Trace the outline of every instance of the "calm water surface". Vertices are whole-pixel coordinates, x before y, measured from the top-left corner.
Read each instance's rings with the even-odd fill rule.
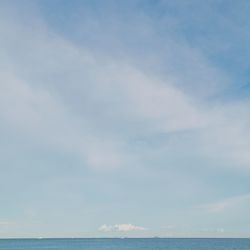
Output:
[[[69,250],[163,250],[167,249],[174,250],[199,250],[197,249],[206,250],[250,250],[250,239],[164,239],[157,238],[153,239],[12,239],[0,240],[0,250]]]

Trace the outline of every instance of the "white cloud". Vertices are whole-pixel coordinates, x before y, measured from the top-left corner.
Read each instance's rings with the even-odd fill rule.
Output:
[[[166,132],[185,130],[202,127],[206,121],[205,117],[196,105],[192,101],[189,97],[176,87],[170,79],[164,81],[160,81],[156,78],[137,69],[129,67],[125,65],[121,66],[120,72],[121,82],[121,87],[126,95],[130,109],[131,115],[135,115],[140,118],[146,118],[148,123],[154,126],[155,129]],[[118,82],[114,77],[114,82]]]
[[[101,226],[97,229],[100,231],[107,232],[112,231],[112,226],[110,226],[105,224]]]
[[[184,85],[201,86],[203,90],[205,84],[199,82],[191,83],[182,78],[185,70],[175,71],[167,77],[162,77],[139,66],[111,55],[105,57],[105,52],[95,51],[83,45],[79,46],[52,31],[43,22],[39,22],[37,29],[30,29],[10,15],[2,15],[2,20],[7,20],[12,22],[3,22],[0,28],[4,35],[0,39],[3,56],[0,60],[2,68],[0,88],[0,117],[9,125],[24,131],[34,140],[65,151],[75,155],[92,168],[99,169],[112,169],[123,166],[130,162],[136,162],[135,158],[144,159],[139,155],[133,155],[126,149],[134,147],[128,143],[136,135],[141,134],[145,136],[150,133],[166,133],[199,129],[198,148],[203,150],[202,154],[218,162],[222,159],[226,166],[231,165],[237,166],[241,165],[249,166],[250,135],[248,127],[249,121],[248,115],[249,103],[225,105],[219,104],[209,105],[206,101],[200,102],[200,97],[195,95],[195,91],[190,92],[186,91]],[[196,72],[202,68],[201,79],[207,82],[212,82],[213,92],[225,85],[223,78],[218,70],[214,70],[201,53],[185,45],[176,43],[174,49],[178,50],[179,45],[189,71]],[[191,139],[187,144],[186,152],[193,147]],[[20,51],[23,53],[12,53],[12,51]],[[192,59],[188,64],[188,58]]]
[[[130,137],[130,131],[124,130],[122,137],[119,132],[114,133],[119,126],[128,126],[133,129],[133,124],[143,124],[143,128],[136,129],[136,135],[141,129],[145,134],[147,130],[156,131],[176,131],[199,127],[204,121],[203,117],[185,94],[168,82],[163,83],[133,66],[118,60],[107,58],[100,54],[96,54],[87,48],[79,47],[55,34],[51,35],[45,26],[35,31],[24,27],[22,23],[15,24],[11,22],[3,27],[5,34],[1,39],[3,52],[7,59],[1,60],[3,74],[1,74],[0,93],[0,116],[7,125],[18,130],[35,141],[50,147],[62,150],[76,156],[89,166],[95,169],[111,169],[125,165],[130,161],[135,162],[134,157],[126,151],[126,138]],[[22,56],[10,53],[17,48],[22,50]],[[22,30],[17,43],[14,34],[17,30]],[[100,119],[95,113],[99,113],[104,118]],[[104,128],[108,128],[112,132],[107,132]]]
[[[101,226],[98,229],[99,231],[108,232],[114,231],[121,232],[139,231],[143,231],[147,229],[145,228],[140,226],[136,226],[131,224],[123,224],[107,225],[105,224]]]
[[[250,122],[249,118],[248,113],[250,107],[250,103],[243,101],[235,101],[233,102],[222,105],[215,105],[211,111],[207,112],[210,118],[209,119],[209,123],[207,128],[202,135],[203,142],[202,143],[204,148],[210,156],[210,157],[215,159],[216,161],[220,161],[225,162],[227,166],[242,167],[249,168],[250,160],[249,149],[250,151],[250,135],[248,127]]]
[[[186,41],[180,42],[175,34],[171,32],[165,36],[150,23],[151,17],[147,17],[148,22],[137,23],[133,26],[140,31],[149,28],[152,32],[150,36],[150,49],[129,48],[134,41],[141,41],[131,29],[131,24],[125,22],[123,26],[117,26],[116,17],[104,24],[89,12],[89,21],[97,22],[101,32],[95,32],[85,23],[80,23],[81,15],[71,23],[94,36],[83,36],[70,32],[63,32],[56,30],[56,25],[50,25],[51,20],[44,20],[38,17],[42,12],[37,13],[26,6],[19,12],[17,3],[9,5],[8,11],[0,4],[0,55],[0,128],[2,152],[1,163],[4,173],[0,178],[7,180],[5,170],[6,163],[11,164],[10,171],[15,175],[32,176],[36,172],[35,177],[52,192],[59,192],[61,185],[80,202],[86,199],[86,206],[92,206],[102,211],[107,202],[113,209],[120,206],[112,203],[117,198],[126,203],[121,193],[132,194],[131,201],[143,193],[145,188],[150,189],[148,184],[152,183],[151,194],[166,192],[166,199],[160,201],[159,212],[156,217],[173,212],[165,208],[168,204],[185,209],[185,205],[197,198],[195,194],[189,202],[189,197],[196,192],[201,196],[211,191],[213,182],[203,181],[204,173],[215,171],[217,166],[238,168],[244,166],[249,170],[250,158],[249,101],[241,102],[218,102],[221,92],[227,85],[227,77],[207,60],[204,54]],[[210,213],[221,213],[248,202],[250,198],[246,195],[227,199],[203,206],[203,210]],[[99,230],[105,232],[118,232],[141,231],[146,228],[129,224],[118,224],[114,225],[102,225]],[[88,171],[78,168],[79,165],[93,169],[106,171],[124,167],[118,175],[96,176]],[[134,35],[132,40],[121,39],[117,33],[128,30]],[[104,49],[106,36],[120,41],[107,46],[111,49]],[[151,200],[159,200],[159,196],[151,195],[151,199],[145,198],[145,202],[150,206]],[[51,173],[56,172],[57,178],[43,170],[43,165],[45,169],[53,166]],[[31,186],[29,192],[39,191],[39,185]],[[203,173],[193,171],[199,167],[207,167]],[[5,155],[15,161],[17,166],[4,159]],[[105,29],[108,23],[112,32],[112,36]],[[99,196],[100,190],[104,199],[96,199],[95,195]],[[165,231],[176,231],[170,225]],[[139,138],[145,145],[134,143]],[[69,34],[74,34],[76,39],[70,40]],[[88,40],[98,45],[88,46]],[[131,208],[135,203],[128,202],[127,206]],[[142,54],[155,54],[152,58]],[[63,160],[69,168],[60,164]],[[131,185],[127,186],[127,180],[131,180]],[[29,171],[30,167],[39,171]],[[21,183],[25,178],[17,178]],[[64,178],[71,181],[60,182]],[[228,183],[220,183],[224,188]],[[9,190],[16,189],[18,183]],[[8,225],[3,220],[0,225]],[[53,183],[49,189],[47,183]],[[119,43],[120,47],[112,46]],[[106,19],[104,11],[102,16]],[[173,187],[176,192],[172,194]],[[143,213],[148,213],[148,208]],[[236,182],[240,179],[236,176]]]

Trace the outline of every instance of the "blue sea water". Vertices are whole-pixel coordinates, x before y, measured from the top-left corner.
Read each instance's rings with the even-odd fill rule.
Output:
[[[237,250],[250,250],[250,239],[179,239],[173,238],[171,239],[154,238],[150,239],[4,239],[0,240],[0,249],[3,250],[169,250]]]

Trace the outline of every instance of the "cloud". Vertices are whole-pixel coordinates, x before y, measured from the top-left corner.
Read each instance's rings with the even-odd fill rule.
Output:
[[[122,13],[115,11],[109,4],[101,9],[98,3],[94,12],[88,5],[76,9],[73,2],[72,7],[62,12],[63,5],[51,12],[53,4],[35,11],[24,4],[20,11],[16,0],[14,5],[11,1],[7,10],[0,4],[0,53],[0,128],[2,153],[1,164],[4,173],[0,182],[4,187],[12,175],[21,176],[9,192],[20,186],[17,182],[25,182],[27,175],[30,182],[35,183],[37,178],[44,188],[53,192],[61,193],[61,187],[74,197],[79,196],[78,202],[86,200],[85,205],[103,210],[106,205],[115,210],[116,206],[141,207],[136,204],[138,196],[143,198],[149,209],[143,210],[144,215],[157,203],[159,211],[155,217],[166,215],[167,222],[169,213],[177,214],[175,207],[186,209],[185,205],[196,201],[220,185],[228,192],[234,188],[226,188],[227,182],[218,184],[206,176],[227,174],[236,182],[240,179],[239,175],[234,175],[226,168],[233,167],[235,172],[242,171],[242,166],[249,170],[250,160],[249,100],[242,100],[236,96],[225,101],[225,90],[230,90],[230,73],[224,72],[210,58],[191,41],[195,36],[185,37],[190,33],[177,34],[183,27],[174,29],[174,14],[164,18],[164,12],[154,20],[155,3],[147,9],[143,4],[132,9],[117,7]],[[210,213],[221,213],[249,202],[248,195],[224,199],[201,208]],[[122,232],[146,230],[145,228],[128,224],[102,225],[99,230],[105,232]],[[88,169],[109,172],[105,176],[94,173]],[[162,200],[158,196],[164,189],[166,193],[166,199]],[[37,184],[27,192],[41,191]],[[54,20],[67,20],[67,25],[60,27],[61,23]],[[131,196],[128,205],[122,194]],[[67,17],[62,19],[65,14],[78,17],[73,20]],[[145,187],[150,193],[150,199],[146,197]],[[113,204],[118,197],[121,201],[119,205]],[[50,203],[44,194],[45,206]],[[117,175],[107,171],[120,170]],[[54,12],[56,19],[48,17]],[[83,33],[76,33],[77,26]],[[171,209],[164,209],[171,203]],[[72,203],[68,201],[64,209]],[[43,12],[49,7],[50,12]],[[175,231],[170,227],[164,229]],[[237,79],[236,84],[242,85]],[[52,166],[52,172],[47,170]],[[182,220],[176,215],[176,220]],[[221,57],[216,53],[216,58]],[[169,222],[175,224],[174,220]]]
[[[161,81],[137,67],[114,57],[108,58],[101,53],[95,53],[87,47],[77,45],[50,31],[42,21],[37,30],[29,29],[21,22],[17,24],[15,19],[1,27],[5,32],[5,36],[1,38],[3,51],[6,58],[1,60],[3,65],[2,69],[0,89],[0,116],[7,127],[12,128],[28,138],[35,143],[73,155],[81,160],[83,164],[95,169],[111,169],[118,168],[136,161],[135,157],[126,149],[132,146],[127,144],[135,135],[149,133],[181,131],[200,127],[204,122],[204,117],[195,106],[190,98],[172,84],[170,80]],[[21,49],[22,54],[14,54],[10,51]],[[17,45],[15,37],[16,31],[20,32]],[[2,18],[8,20],[12,18],[4,15]]]
[[[231,209],[236,208],[239,206],[244,206],[246,202],[249,203],[250,203],[250,194],[247,194],[243,195],[235,196],[228,198],[224,199],[220,201],[202,206],[200,208],[204,211],[208,212],[209,213],[221,213],[226,212]]]
[[[94,169],[113,169],[128,165],[144,158],[145,152],[141,148],[136,155],[131,153],[134,148],[133,141],[135,137],[181,132],[185,131],[196,132],[196,137],[169,146],[180,148],[186,145],[184,149],[187,154],[193,150],[199,149],[198,153],[216,162],[223,161],[224,165],[242,166],[249,166],[250,135],[248,127],[249,121],[247,113],[249,102],[237,102],[228,104],[218,103],[209,103],[205,98],[201,101],[199,91],[190,93],[185,86],[198,85],[206,90],[205,82],[215,82],[213,92],[225,85],[224,74],[215,68],[200,51],[193,49],[187,44],[168,42],[165,46],[176,51],[181,51],[177,56],[176,60],[183,63],[182,67],[171,66],[171,55],[167,56],[168,61],[165,66],[174,67],[173,72],[164,77],[144,68],[142,63],[133,63],[134,54],[130,54],[130,61],[116,56],[112,51],[107,55],[105,51],[95,50],[84,43],[80,45],[55,32],[37,17],[41,21],[36,29],[30,29],[10,15],[2,15],[2,19],[11,20],[0,27],[5,35],[1,37],[1,47],[4,56],[1,60],[2,69],[0,89],[0,116],[7,125],[18,129],[20,133],[24,133],[33,140],[51,148],[59,149],[80,159],[82,163]],[[182,79],[187,70],[196,73],[194,78]],[[199,72],[202,67],[201,79],[204,81],[200,83]],[[18,31],[19,36],[17,40],[15,35]],[[11,53],[17,50],[23,53]]]
[[[142,71],[127,66],[126,72],[121,71],[123,79],[121,83],[121,87],[126,94],[126,98],[130,104],[128,107],[132,116],[135,115],[139,118],[146,119],[146,122],[153,125],[155,129],[166,132],[187,130],[202,127],[206,121],[202,113],[192,100],[178,88],[173,83],[170,78],[164,81],[160,81],[152,75],[146,74]]]
[[[7,220],[3,221],[0,221],[0,226],[12,226],[17,225],[17,223],[12,221],[8,221]]]
[[[250,105],[250,103],[246,101],[235,101],[225,104],[217,105],[211,110],[209,116],[210,116],[208,128],[203,132],[202,138],[204,139],[203,144],[210,156],[216,160],[226,162],[227,166],[232,166],[249,168],[250,158],[249,154],[250,146],[249,140],[250,136],[249,129],[248,130],[249,123],[249,119],[248,112]]]
[[[131,224],[123,224],[107,225],[105,224],[101,226],[97,229],[100,231],[107,232],[117,231],[118,232],[122,232],[139,231],[143,231],[147,229],[145,228],[140,226],[136,226]]]

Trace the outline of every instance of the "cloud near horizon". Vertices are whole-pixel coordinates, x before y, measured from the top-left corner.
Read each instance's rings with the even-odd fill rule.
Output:
[[[115,232],[122,232],[139,231],[143,231],[148,229],[145,228],[140,226],[136,226],[131,224],[123,224],[107,225],[105,224],[101,226],[97,229],[100,231],[107,232],[117,231]]]

